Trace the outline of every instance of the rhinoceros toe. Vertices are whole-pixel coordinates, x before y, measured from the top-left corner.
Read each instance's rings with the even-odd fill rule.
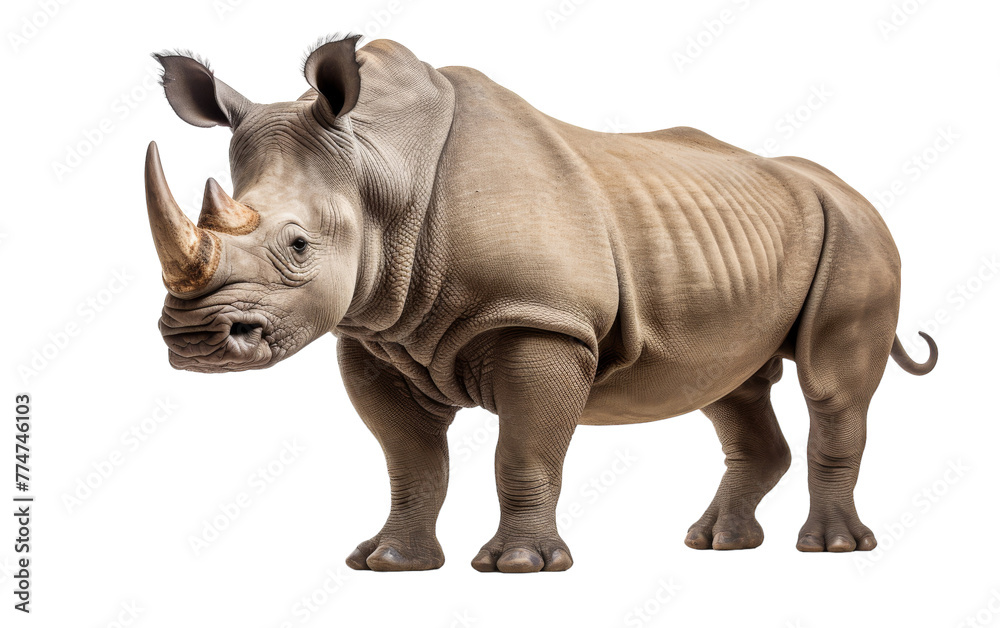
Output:
[[[561,540],[532,542],[535,547],[526,547],[522,544],[506,546],[492,542],[483,548],[472,561],[472,566],[479,572],[528,573],[543,571],[564,571],[570,568],[573,563],[571,555]]]
[[[762,544],[764,537],[763,530],[755,518],[730,514],[719,516],[713,512],[709,512],[689,529],[685,544],[693,549],[712,549],[719,550],[752,549]]]
[[[831,509],[831,512],[811,515],[801,530],[796,546],[799,551],[808,552],[835,552],[872,551],[878,543],[872,531],[859,520],[854,512],[846,513],[840,509]]]
[[[444,564],[444,555],[436,541],[433,543],[434,547],[406,547],[401,543],[389,540],[380,541],[376,538],[360,544],[346,559],[346,564],[353,569],[358,570],[389,571],[404,571],[437,569]]]

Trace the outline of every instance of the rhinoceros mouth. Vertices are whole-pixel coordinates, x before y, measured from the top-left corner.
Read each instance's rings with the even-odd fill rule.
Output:
[[[225,372],[264,368],[271,364],[276,353],[273,342],[273,326],[268,317],[259,312],[238,310],[230,306],[213,306],[195,309],[173,308],[169,303],[164,306],[160,322],[160,331],[169,350],[169,361],[174,368],[199,372]]]

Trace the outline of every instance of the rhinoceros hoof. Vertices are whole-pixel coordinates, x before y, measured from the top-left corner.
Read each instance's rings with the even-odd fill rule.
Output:
[[[376,537],[360,544],[346,559],[346,564],[354,570],[395,571],[427,570],[440,568],[444,563],[444,554],[436,539],[420,546],[410,546],[392,539],[382,539]]]
[[[709,549],[722,550],[749,549],[757,547],[763,542],[764,536],[763,530],[754,517],[747,518],[729,514],[718,517],[707,515],[689,529],[685,542],[687,546],[696,549]]]
[[[828,515],[810,516],[800,531],[796,549],[805,552],[834,552],[871,551],[878,544],[872,531],[855,516],[845,516],[841,513],[833,512]]]
[[[506,542],[502,539],[495,538],[486,544],[472,561],[472,566],[479,572],[529,573],[543,571],[564,571],[570,568],[573,563],[569,550],[560,538],[528,541],[523,540]]]

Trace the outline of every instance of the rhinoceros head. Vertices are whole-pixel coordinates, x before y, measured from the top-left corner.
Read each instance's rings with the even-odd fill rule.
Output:
[[[216,181],[208,179],[197,225],[186,217],[169,191],[155,143],[150,143],[145,163],[145,183],[150,225],[168,293],[159,326],[175,368],[207,372],[231,371],[268,367],[336,327],[351,307],[374,289],[373,280],[379,273],[377,260],[366,266],[362,250],[364,239],[383,236],[367,228],[373,203],[387,216],[414,203],[406,190],[387,191],[395,186],[372,182],[371,171],[390,179],[395,176],[384,164],[394,158],[393,142],[407,139],[399,130],[383,134],[375,127],[366,134],[353,127],[375,121],[375,113],[353,124],[350,115],[361,95],[360,65],[355,49],[357,36],[323,43],[308,56],[303,69],[311,89],[295,102],[255,104],[218,79],[205,64],[187,54],[154,54],[164,68],[163,85],[170,105],[182,120],[199,127],[224,126],[232,128],[230,158],[235,198],[228,196]],[[403,53],[379,45],[367,60],[374,66],[397,66],[396,73],[414,70],[427,74],[405,49],[404,63],[392,61]],[[386,101],[375,75],[369,100]],[[390,108],[395,124],[409,125]],[[362,274],[367,292],[363,296],[358,289]]]

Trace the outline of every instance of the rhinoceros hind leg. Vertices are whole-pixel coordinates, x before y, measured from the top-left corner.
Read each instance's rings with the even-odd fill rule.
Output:
[[[764,541],[763,530],[755,518],[756,507],[763,497],[780,479],[790,465],[790,452],[776,419],[770,401],[770,386],[780,379],[782,371],[781,357],[772,359],[746,382],[725,397],[703,409],[715,428],[726,456],[726,470],[715,497],[702,517],[689,529],[685,542],[691,548],[725,550],[755,548]]]
[[[804,552],[834,552],[867,551],[876,548],[876,539],[871,530],[861,522],[856,509],[853,493],[858,477],[866,436],[866,416],[870,395],[856,396],[846,392],[821,400],[807,398],[811,421],[809,444],[807,448],[810,498],[810,511],[806,522],[801,528],[796,548]],[[864,390],[864,385],[854,390]]]
[[[866,441],[867,408],[880,382],[894,341],[899,301],[899,260],[891,240],[871,206],[862,201],[829,205],[826,240],[811,291],[803,309],[795,344],[795,360],[800,383],[809,410],[810,426],[807,453],[810,508],[807,520],[800,531],[797,548],[804,552],[840,552],[873,550],[877,543],[871,530],[860,521],[855,505],[854,494]]]
[[[825,400],[807,399],[811,420],[808,454],[810,509],[807,520],[801,529],[796,547],[803,552],[834,552],[867,551],[876,548],[876,539],[871,530],[861,522],[856,510],[853,493],[857,480],[866,437],[866,419],[868,400],[864,395],[859,399],[847,394],[837,395]]]

